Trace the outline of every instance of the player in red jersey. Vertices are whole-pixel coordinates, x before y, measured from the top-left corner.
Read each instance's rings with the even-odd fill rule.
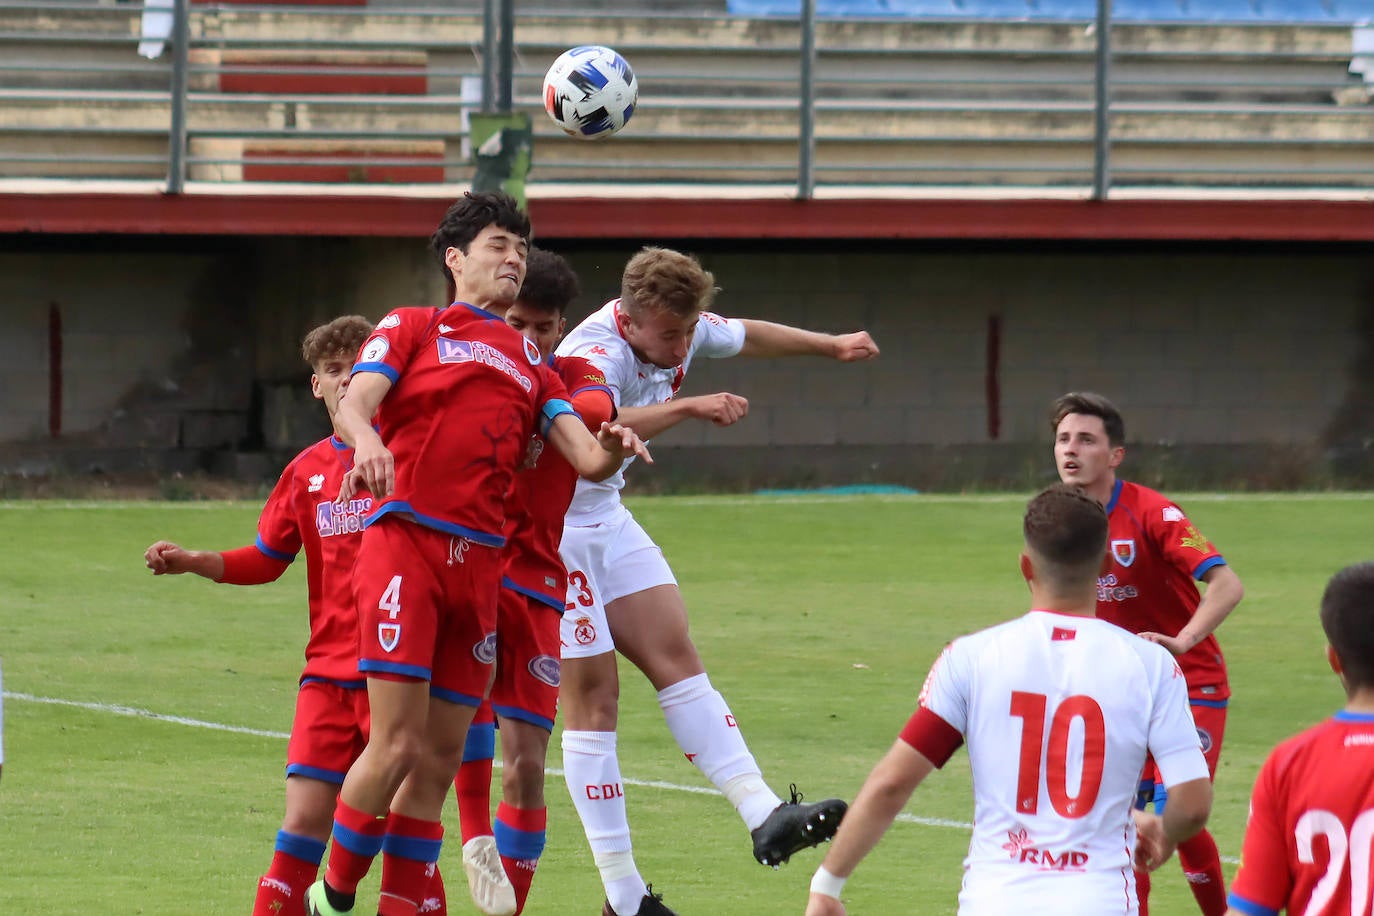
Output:
[[[1220,754],[1230,693],[1224,661],[1214,632],[1243,598],[1243,583],[1208,539],[1190,521],[1181,508],[1160,493],[1115,476],[1125,454],[1124,422],[1117,408],[1102,395],[1076,391],[1062,396],[1053,405],[1051,427],[1055,437],[1054,454],[1061,481],[1078,485],[1105,506],[1110,521],[1110,567],[1098,581],[1098,615],[1165,647],[1176,656],[1187,678],[1192,711],[1213,779]],[[1219,853],[1210,832],[1204,830],[1178,848],[1179,858],[1194,897],[1205,916],[1223,916],[1227,905]],[[1164,806],[1168,797],[1148,770],[1141,792],[1153,796],[1156,811]],[[1137,873],[1142,914],[1148,912],[1149,875]],[[1201,596],[1194,581],[1207,584]]]
[[[536,429],[582,474],[598,478],[612,475],[628,455],[648,453],[632,431],[606,423],[594,438],[573,411],[564,386],[534,347],[502,321],[523,280],[530,228],[528,218],[505,193],[469,193],[449,208],[430,243],[453,287],[456,301],[442,309],[402,308],[387,314],[365,342],[334,423],[341,438],[355,446],[355,466],[344,482],[342,499],[357,485],[366,486],[377,500],[365,528],[352,580],[361,623],[358,668],[366,677],[372,718],[369,740],[341,787],[325,877],[308,890],[307,912],[314,916],[352,913],[357,886],[378,853],[384,853],[379,911],[382,916],[412,916],[424,899],[442,844],[441,810],[461,761],[464,736],[486,688],[495,654],[496,605],[500,582],[504,495]]]
[[[469,730],[463,761],[456,782],[463,840],[463,856],[474,901],[482,912],[496,915],[522,912],[545,841],[547,813],[543,788],[548,745],[557,707],[559,676],[559,631],[566,590],[566,573],[559,551],[565,514],[574,492],[577,476],[570,464],[536,437],[532,444],[533,466],[517,475],[506,505],[506,565],[499,602],[496,677],[489,697]],[[590,429],[615,416],[612,396],[599,369],[582,358],[551,355],[565,329],[565,311],[578,294],[578,279],[564,258],[539,248],[532,248],[521,293],[506,314],[507,323],[534,343],[565,383],[575,408]],[[490,801],[495,735],[492,706],[499,719],[503,761],[502,794],[493,830]]]
[[[1327,721],[1280,743],[1265,761],[1254,787],[1241,862],[1229,898],[1231,916],[1275,916],[1282,910],[1293,916],[1367,916],[1374,908],[1374,752],[1374,563],[1366,562],[1342,569],[1329,581],[1321,601],[1320,620],[1329,644],[1326,657],[1348,695],[1344,708]]]
[[[168,541],[157,541],[145,551],[145,562],[155,575],[193,573],[218,582],[247,585],[276,581],[303,548],[306,558],[311,633],[288,748],[285,815],[268,872],[260,878],[252,916],[303,916],[305,891],[315,881],[330,832],[336,797],[345,773],[366,742],[367,698],[357,667],[357,615],[351,589],[351,574],[371,496],[361,491],[345,502],[332,502],[352,461],[352,450],[332,435],[303,450],[286,466],[260,515],[256,544],[227,552],[188,550]],[[372,331],[372,322],[360,316],[344,316],[314,329],[303,339],[302,354],[312,368],[311,389],[333,418],[360,346]]]
[[[1030,500],[1023,519],[1024,545],[1019,564],[1031,592],[1030,612],[1018,618],[953,641],[933,666],[921,692],[919,705],[897,740],[866,781],[812,880],[807,916],[844,916],[839,896],[845,880],[890,825],[917,786],[966,742],[975,795],[974,826],[959,896],[960,916],[1054,913],[1058,916],[1122,916],[1138,913],[1131,876],[1133,861],[1154,868],[1170,844],[1202,829],[1210,811],[1213,791],[1188,706],[1186,685],[1177,662],[1161,647],[1136,639],[1114,625],[1096,619],[1096,579],[1104,565],[1108,524],[1102,507],[1077,488],[1058,483]],[[1147,753],[1154,754],[1174,796],[1162,817],[1137,812],[1127,817]],[[1150,826],[1135,845],[1135,826]]]

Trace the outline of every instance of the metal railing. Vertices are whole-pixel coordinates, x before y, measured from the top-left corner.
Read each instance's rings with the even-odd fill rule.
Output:
[[[537,136],[531,182],[764,184],[809,197],[825,186],[1020,186],[1074,188],[1101,198],[1117,187],[1179,185],[1365,189],[1374,187],[1374,114],[1361,79],[1349,73],[1352,31],[1341,26],[1231,24],[1112,24],[1102,0],[1097,21],[1044,22],[815,20],[813,0],[803,0],[801,18],[745,20],[714,14],[575,13],[552,9],[513,18],[509,0],[491,0],[468,10],[218,5],[176,0],[170,10],[124,3],[7,0],[0,10],[0,177],[154,178],[176,194],[190,181],[361,181],[411,184],[467,182],[472,176],[467,114],[508,107],[531,115]],[[564,47],[589,42],[612,44],[634,63],[641,83],[640,107],[628,128],[610,142],[584,143],[565,138],[542,113],[540,85],[545,67]],[[163,54],[150,61],[136,56],[145,12],[172,12],[174,28]]]

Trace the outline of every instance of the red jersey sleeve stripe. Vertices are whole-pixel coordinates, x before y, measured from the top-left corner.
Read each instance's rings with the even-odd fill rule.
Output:
[[[941,768],[963,743],[963,735],[955,728],[938,715],[923,706],[918,708],[901,732],[899,738],[931,761],[937,768]]]

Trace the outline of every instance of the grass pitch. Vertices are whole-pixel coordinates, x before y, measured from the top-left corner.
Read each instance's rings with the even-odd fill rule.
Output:
[[[228,548],[251,542],[258,508],[254,503],[100,503],[0,502],[5,559],[0,569],[0,652],[4,662],[6,763],[0,797],[0,914],[247,914],[280,821],[285,743],[307,630],[302,561],[276,584],[249,588],[220,586],[189,576],[154,579],[140,562],[143,548],[162,536],[191,547]],[[631,499],[630,506],[668,554],[684,590],[700,651],[776,791],[795,781],[809,797],[852,796],[906,719],[929,664],[949,639],[1024,612],[1028,596],[1015,568],[1024,497],[679,497]],[[1333,712],[1344,698],[1324,662],[1316,606],[1325,581],[1339,567],[1374,555],[1374,501],[1366,494],[1181,497],[1192,518],[1221,548],[1248,588],[1246,599],[1220,632],[1234,689],[1211,826],[1226,858],[1238,856],[1250,786],[1273,742]],[[622,762],[640,870],[681,914],[799,914],[817,853],[802,853],[776,873],[754,864],[744,826],[673,744],[646,681],[622,663]],[[972,805],[966,760],[960,755],[919,789],[906,813],[852,879],[844,894],[852,914],[953,914]],[[526,913],[543,916],[599,912],[602,892],[561,778],[551,775],[549,843]],[[1176,863],[1156,874],[1152,902],[1160,915],[1196,912]],[[453,913],[471,912],[454,842],[442,859]],[[357,912],[367,913],[376,879],[369,879]]]

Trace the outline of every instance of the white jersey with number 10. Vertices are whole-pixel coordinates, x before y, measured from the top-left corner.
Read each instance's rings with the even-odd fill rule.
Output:
[[[973,776],[976,820],[960,896],[961,915],[997,913],[1130,914],[1138,912],[1131,862],[1134,839],[1132,803],[1147,752],[1153,755],[1168,786],[1208,776],[1188,704],[1186,682],[1168,651],[1099,619],[1034,611],[1023,617],[954,641],[932,668],[920,704],[965,736]]]

